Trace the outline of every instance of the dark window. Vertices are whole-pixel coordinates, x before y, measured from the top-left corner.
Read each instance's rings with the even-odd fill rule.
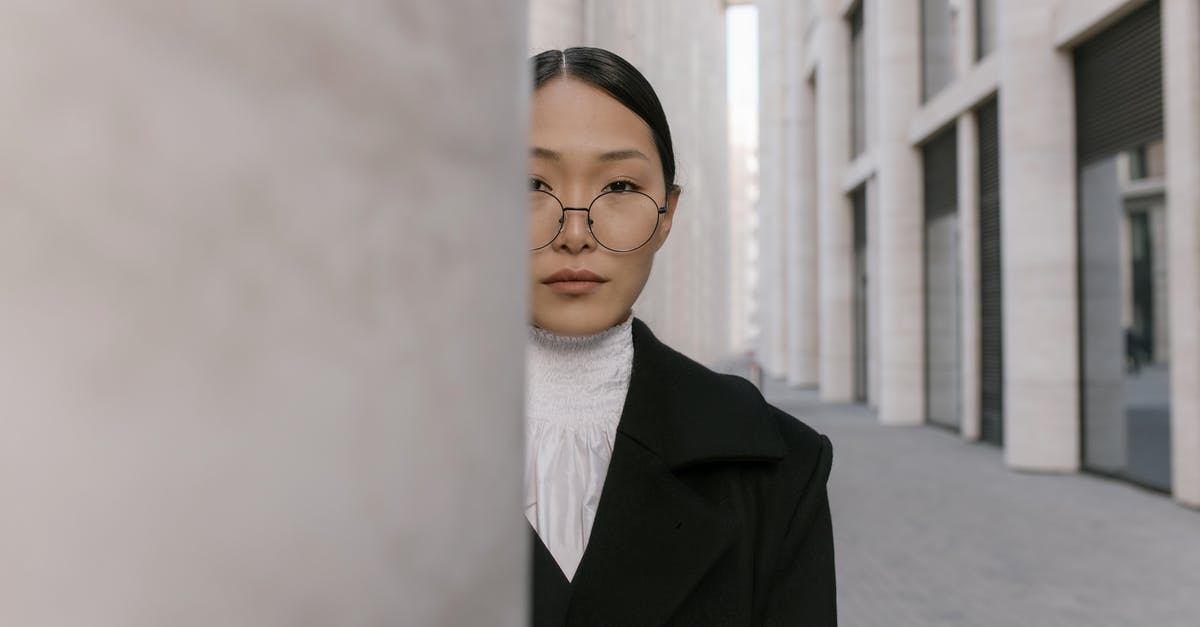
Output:
[[[997,38],[996,0],[976,0],[976,60],[982,60],[995,49]]]
[[[1003,444],[1003,317],[999,130],[998,102],[994,98],[977,110],[976,114],[979,142],[979,247],[981,380],[981,439],[998,446]]]
[[[866,76],[865,61],[864,12],[863,3],[859,3],[850,16],[851,46],[851,104],[852,108],[851,131],[851,154],[856,157],[866,150],[866,128],[867,124],[866,105]]]
[[[925,282],[924,299],[926,320],[925,347],[927,418],[933,424],[959,430],[961,403],[959,304],[959,257],[957,163],[957,131],[952,126],[923,146],[925,214],[924,237],[925,263]]]
[[[921,0],[922,18],[922,89],[923,101],[929,100],[953,81],[955,74],[953,24],[954,19],[949,0]]]

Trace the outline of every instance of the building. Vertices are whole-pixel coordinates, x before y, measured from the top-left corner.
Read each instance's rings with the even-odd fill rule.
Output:
[[[760,0],[761,94],[760,354],[767,371],[795,385],[818,386],[824,400],[868,402],[885,425],[933,424],[1003,447],[1008,466],[1027,471],[1100,473],[1166,491],[1181,503],[1200,507],[1200,6],[1193,0]]]

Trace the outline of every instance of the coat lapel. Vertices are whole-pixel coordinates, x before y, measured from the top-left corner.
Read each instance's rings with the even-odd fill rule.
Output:
[[[527,524],[531,538],[533,579],[531,607],[533,627],[561,627],[564,623],[571,592],[570,584],[558,564],[533,527]]]
[[[756,408],[763,403],[751,385],[734,385],[658,341],[640,319],[633,319],[634,362],[630,382],[607,475],[588,544],[573,581],[567,625],[663,625],[727,547],[737,531],[736,525],[674,474],[681,467],[713,460],[778,459],[785,450],[774,423]]]
[[[730,542],[733,530],[727,522],[676,478],[662,460],[627,436],[619,433],[592,531],[582,561],[575,577],[567,625],[662,625]]]

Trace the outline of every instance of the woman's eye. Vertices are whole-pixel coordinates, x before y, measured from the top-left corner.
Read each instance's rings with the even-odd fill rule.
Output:
[[[605,191],[619,192],[632,191],[637,189],[636,185],[629,181],[615,181],[606,186]]]
[[[530,178],[530,191],[546,191],[546,184],[542,181],[535,178]]]

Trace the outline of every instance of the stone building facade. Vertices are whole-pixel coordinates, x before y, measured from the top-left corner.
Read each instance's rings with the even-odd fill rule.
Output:
[[[1008,466],[1025,471],[1104,473],[1171,493],[1180,503],[1200,507],[1200,171],[1200,7],[1192,0],[760,0],[761,106],[760,354],[767,371],[795,385],[818,386],[824,400],[868,402],[885,425],[935,424],[1003,447]]]

